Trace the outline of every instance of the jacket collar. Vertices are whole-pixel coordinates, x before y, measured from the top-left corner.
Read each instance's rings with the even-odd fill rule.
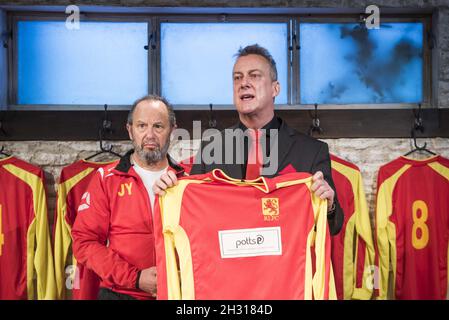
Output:
[[[116,170],[122,173],[128,174],[131,172],[129,172],[132,166],[133,166],[131,162],[131,156],[133,152],[134,154],[134,149],[130,149],[123,157],[121,157],[119,162],[115,169]],[[173,159],[167,154],[167,158],[170,169],[171,167],[175,172],[175,174],[179,177],[184,175],[184,169]]]
[[[279,164],[286,157],[294,141],[294,137],[296,133],[294,129],[287,125],[287,123],[281,118],[276,116],[264,127],[268,137],[270,134],[270,129],[277,129],[279,148],[278,150],[279,154]],[[231,129],[239,129],[246,130],[246,127],[239,121],[238,123],[231,127]]]
[[[278,158],[278,167],[275,174],[269,176],[275,176],[279,171],[285,161],[288,160],[288,155],[295,141],[296,131],[288,125],[282,118],[275,116],[276,121],[270,121],[271,124],[277,127],[269,127],[272,129],[278,129],[277,133],[273,137],[277,136]],[[231,176],[240,179],[243,177],[242,165],[238,164],[234,164],[230,165],[227,165],[225,171]],[[240,121],[232,127],[229,129],[242,129]],[[270,137],[270,144],[275,142]]]
[[[269,136],[270,134],[270,130],[272,129],[279,130],[282,123],[282,119],[274,115],[272,119],[262,128],[260,129],[266,130],[266,135]],[[234,127],[235,128],[239,128],[244,131],[248,129],[240,120],[239,121]]]
[[[296,131],[292,128],[283,120],[279,118],[281,121],[280,128],[278,134],[278,165],[277,173],[281,167],[282,168],[284,161],[288,160],[288,155],[295,141]]]

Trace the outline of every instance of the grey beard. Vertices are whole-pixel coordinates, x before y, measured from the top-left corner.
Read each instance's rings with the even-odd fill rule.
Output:
[[[134,144],[135,151],[140,159],[148,165],[153,165],[159,162],[165,158],[167,154],[170,144],[168,140],[167,143],[164,145],[162,149],[158,148],[152,151],[146,151],[142,148],[141,147]]]

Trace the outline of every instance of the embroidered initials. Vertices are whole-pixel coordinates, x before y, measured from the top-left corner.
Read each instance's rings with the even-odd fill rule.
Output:
[[[118,193],[119,196],[121,197],[125,195],[125,190],[127,191],[128,195],[131,195],[132,193],[131,188],[132,190],[132,182],[128,183],[121,184],[121,188],[119,192]]]

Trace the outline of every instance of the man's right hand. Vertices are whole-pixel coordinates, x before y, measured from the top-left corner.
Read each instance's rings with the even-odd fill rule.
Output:
[[[153,188],[153,192],[158,195],[162,197],[165,193],[165,190],[170,187],[174,186],[178,184],[178,180],[175,173],[170,170],[165,173],[154,183]]]
[[[154,266],[149,268],[142,270],[140,275],[139,282],[139,289],[146,292],[151,294],[154,297],[156,297],[157,291],[157,274],[156,267]]]

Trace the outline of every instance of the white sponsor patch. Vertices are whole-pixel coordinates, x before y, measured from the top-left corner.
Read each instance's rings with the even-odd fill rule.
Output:
[[[282,255],[281,227],[268,227],[266,228],[262,228],[240,229],[220,231],[218,232],[221,257],[224,258],[249,257],[272,255]]]

